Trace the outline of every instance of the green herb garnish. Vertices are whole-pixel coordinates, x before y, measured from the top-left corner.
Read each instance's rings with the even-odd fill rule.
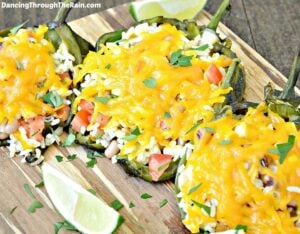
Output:
[[[215,133],[215,130],[213,128],[209,127],[204,127],[205,131],[209,133]]]
[[[197,47],[192,48],[192,50],[204,51],[209,48],[209,45],[208,44],[204,44],[204,45]]]
[[[160,208],[161,208],[167,204],[168,202],[168,200],[166,199],[164,199],[160,201],[159,204]]]
[[[270,148],[272,149],[268,149],[267,152],[273,154],[279,154],[279,152],[277,148]]]
[[[180,49],[176,51],[171,54],[170,60],[170,64],[171,64],[175,66],[190,66],[192,65],[191,62],[191,58],[192,60],[193,56],[187,56],[182,54],[182,50]]]
[[[111,68],[111,64],[107,64],[105,67],[105,69],[109,70]]]
[[[39,201],[35,200],[37,201],[33,201],[30,206],[29,206],[27,210],[29,214],[30,213],[35,213],[36,209],[41,208],[43,208],[43,204]]]
[[[59,155],[56,155],[55,157],[57,161],[58,162],[62,162],[64,157]]]
[[[111,207],[117,211],[121,209],[123,206],[123,205],[119,200],[115,200],[111,202]]]
[[[171,114],[169,112],[165,112],[164,114],[164,118],[171,118]]]
[[[97,161],[96,158],[92,158],[92,159],[89,160],[91,161],[86,162],[86,166],[89,168],[93,168],[95,165],[96,163],[97,165]]]
[[[89,150],[87,152],[87,158],[91,159],[94,158],[98,158],[96,157],[100,158],[103,158],[104,156],[98,152],[97,151]]]
[[[76,226],[74,226],[67,221],[65,220],[63,221],[54,223],[54,233],[57,234],[59,234],[57,233],[61,230],[78,231],[75,227]]]
[[[235,230],[240,231],[238,230],[243,230],[245,233],[247,230],[247,226],[245,225],[238,224],[235,228]]]
[[[96,99],[94,100],[101,102],[103,104],[107,104],[108,102],[111,98],[111,96],[105,96],[101,97],[99,96],[94,98]]]
[[[29,185],[27,184],[25,184],[23,185],[24,189],[31,198],[35,198],[34,194],[33,194]]]
[[[73,155],[68,155],[67,157],[68,161],[72,161],[76,159],[77,155],[75,154],[71,154]]]
[[[157,84],[156,81],[156,79],[152,77],[149,78],[144,80],[143,82],[146,87],[151,88],[155,88]]]
[[[148,194],[149,193],[145,193],[141,195],[142,200],[143,199],[147,199],[152,198],[152,195]]]
[[[223,140],[218,143],[221,145],[227,145],[232,143],[232,141],[230,140]]]
[[[196,201],[192,200],[193,203],[202,209],[204,209],[205,212],[209,215],[210,215],[211,209],[209,206],[203,204]]]
[[[135,204],[132,202],[129,203],[129,208],[131,208],[135,207]]]
[[[131,141],[137,138],[137,135],[138,137],[141,133],[139,128],[137,126],[131,133],[130,135],[126,135],[124,138],[124,140],[129,141]]]
[[[198,189],[202,184],[203,183],[198,183],[198,184],[189,189],[188,195],[189,195],[197,190],[198,190]]]
[[[23,65],[20,61],[16,60],[17,70],[24,70],[24,66]]]
[[[53,91],[48,92],[46,95],[43,96],[43,100],[47,103],[51,105],[56,108],[57,107],[61,106],[63,104],[63,100],[62,99],[57,92]]]
[[[67,136],[67,137],[63,144],[64,148],[66,146],[70,146],[75,142],[76,138],[75,134],[71,133]]]
[[[201,123],[199,121],[195,124],[185,133],[186,135],[190,133],[196,129]]]
[[[37,184],[36,183],[35,188],[40,188],[44,186],[44,181],[42,180]]]
[[[287,155],[291,149],[292,149],[295,142],[295,136],[293,135],[289,135],[288,140],[288,142],[281,144],[279,144],[276,146],[279,154],[279,162],[281,165],[284,161]]]

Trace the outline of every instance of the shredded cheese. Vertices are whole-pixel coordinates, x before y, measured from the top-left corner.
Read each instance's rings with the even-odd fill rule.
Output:
[[[83,63],[76,68],[75,84],[86,79],[91,79],[90,85],[85,85],[75,100],[73,112],[76,112],[81,99],[92,102],[95,107],[91,122],[93,124],[99,113],[110,116],[111,120],[104,129],[114,129],[122,125],[133,131],[138,126],[142,133],[134,140],[126,142],[120,153],[122,155],[128,154],[129,159],[134,159],[144,151],[145,147],[149,144],[151,137],[155,137],[156,141],[161,147],[168,146],[171,138],[175,140],[180,137],[184,140],[191,139],[192,133],[186,134],[191,127],[199,121],[210,121],[214,115],[212,105],[224,102],[224,95],[228,93],[231,89],[222,89],[215,85],[209,83],[203,74],[210,64],[214,62],[217,66],[227,68],[232,60],[224,56],[218,56],[215,60],[211,61],[202,60],[194,56],[191,61],[191,66],[175,66],[170,64],[170,55],[179,49],[184,49],[184,33],[173,26],[166,24],[154,32],[140,32],[138,42],[130,46],[120,46],[115,43],[110,43],[106,46],[102,45],[101,49],[98,53],[93,52],[89,53]],[[105,103],[94,100],[96,97],[103,97],[109,94],[118,94]],[[181,53],[188,56],[196,55],[194,50],[185,50]],[[144,84],[150,79],[152,88]],[[169,118],[163,116],[168,112]]]
[[[300,206],[300,196],[298,192],[300,184],[300,137],[294,124],[290,122],[286,122],[278,115],[267,110],[266,106],[262,104],[256,109],[250,109],[246,115],[240,120],[229,115],[204,126],[214,129],[214,133],[206,132],[200,140],[195,139],[195,150],[187,161],[184,169],[179,177],[179,187],[182,193],[182,199],[180,203],[186,214],[183,222],[192,233],[196,233],[208,223],[217,223],[216,231],[222,231],[235,228],[238,224],[247,226],[247,233],[263,234],[268,233],[299,233],[300,229],[295,226],[295,222],[300,218],[296,208]],[[274,152],[276,146],[287,142],[289,135],[297,136],[293,147],[289,152],[282,164],[279,163],[279,155]],[[192,200],[204,204],[211,199],[217,199],[216,214],[212,217],[207,215],[197,206],[193,204]],[[201,182],[201,187],[189,194],[190,188]],[[292,213],[289,204],[294,204],[296,212]],[[230,144],[219,144],[225,140],[230,140]],[[203,131],[203,125],[198,130]]]
[[[39,115],[48,115],[52,114],[57,110],[43,101],[41,97],[46,94],[49,90],[54,90],[63,96],[67,95],[69,85],[71,84],[70,78],[61,79],[59,75],[55,73],[55,67],[53,59],[51,55],[54,51],[52,44],[43,38],[48,30],[47,26],[43,25],[35,29],[21,29],[15,34],[11,34],[8,36],[0,39],[1,44],[0,53],[0,124],[7,119],[9,123],[20,118],[27,119]]]

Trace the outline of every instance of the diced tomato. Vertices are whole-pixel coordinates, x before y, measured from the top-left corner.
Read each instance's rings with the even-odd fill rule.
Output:
[[[101,129],[106,126],[109,121],[110,121],[110,117],[105,115],[101,113],[99,113],[97,117],[95,122],[100,124],[99,129]]]
[[[56,111],[56,115],[60,120],[61,121],[63,122],[67,120],[69,116],[70,111],[70,107],[67,105],[64,106],[58,110]]]
[[[84,110],[90,113],[91,114],[93,113],[94,107],[93,103],[87,101],[83,99],[81,99],[79,104],[79,108],[80,106],[81,110]]]
[[[172,161],[172,157],[171,155],[163,154],[152,154],[149,159],[149,172],[151,176],[153,181],[158,181],[162,174],[166,171],[169,166],[170,162]]]
[[[166,122],[162,120],[160,122],[160,126],[161,130],[167,130],[168,128],[168,126]]]
[[[58,74],[62,81],[63,80],[66,78],[70,78],[69,72],[67,70],[66,72],[59,74]]]
[[[19,122],[20,126],[21,126],[25,129],[27,137],[30,138],[32,138],[40,142],[44,139],[43,138],[42,132],[45,127],[45,117],[41,116],[37,116],[26,120],[20,120]]]
[[[81,111],[77,112],[73,120],[72,121],[71,125],[73,130],[77,131],[75,132],[80,132],[81,127],[84,126],[86,128],[89,124],[91,116],[91,115],[88,111],[84,110],[79,110]]]
[[[212,64],[211,64],[208,68],[205,73],[205,75],[210,83],[212,83],[218,85],[223,78],[223,75],[222,74],[216,65]]]

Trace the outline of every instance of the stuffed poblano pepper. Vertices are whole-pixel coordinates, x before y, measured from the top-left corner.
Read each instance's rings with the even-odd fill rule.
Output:
[[[33,165],[38,164],[43,161],[43,151],[50,145],[56,142],[60,142],[59,136],[62,132],[64,127],[68,124],[71,100],[73,95],[73,83],[72,81],[74,66],[81,62],[83,55],[87,53],[88,43],[73,32],[64,21],[70,9],[61,8],[53,22],[35,27],[24,28],[24,24],[8,29],[2,30],[0,40],[1,45],[0,52],[0,146],[8,146],[11,156],[17,154],[23,157],[23,160]],[[66,3],[72,2],[69,0]]]
[[[102,151],[106,157],[112,158],[113,162],[118,162],[131,174],[142,178],[148,181],[162,181],[172,178],[176,172],[178,162],[183,155],[192,153],[193,147],[193,136],[195,129],[200,123],[209,121],[214,117],[215,109],[223,104],[241,100],[243,95],[245,84],[243,69],[239,61],[229,47],[228,39],[221,40],[215,31],[221,17],[229,6],[229,1],[225,0],[208,26],[199,26],[193,21],[181,21],[159,17],[150,19],[128,29],[103,35],[98,41],[97,46],[98,51],[89,53],[83,63],[76,68],[75,84],[80,83],[73,105],[74,118],[71,123],[70,133],[75,134],[78,142],[92,148]]]
[[[298,99],[295,94],[294,88],[300,69],[300,57],[297,57],[287,84],[283,91],[274,91],[273,96],[267,95],[266,101],[255,107],[246,108],[246,113],[242,114],[241,110],[244,105],[235,106],[223,117],[211,122],[203,124],[197,128],[194,137],[194,152],[182,159],[177,173],[175,190],[183,224],[193,233],[213,233],[217,232],[236,233],[300,233],[300,225],[299,209],[300,201],[300,135],[296,125],[299,117],[299,112],[293,112],[293,118],[291,118],[289,109],[298,110],[293,104]]]

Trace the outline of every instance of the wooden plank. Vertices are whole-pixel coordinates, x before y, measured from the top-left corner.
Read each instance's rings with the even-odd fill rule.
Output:
[[[172,182],[161,184],[151,184],[129,176],[117,165],[112,164],[108,159],[98,159],[98,164],[92,169],[86,168],[86,151],[80,146],[66,148],[58,147],[50,147],[45,155],[48,162],[87,188],[93,188],[104,201],[109,203],[115,199],[119,200],[125,205],[120,211],[127,221],[121,226],[120,233],[187,233],[181,223],[179,214],[172,190],[173,186]],[[32,187],[41,180],[40,167],[33,168],[20,163],[20,158],[9,159],[7,149],[1,149],[0,153],[2,160],[0,174],[0,196],[0,230],[4,230],[25,233],[53,233],[53,223],[63,219],[55,211],[48,198],[44,189],[33,189],[36,198],[42,202],[45,207],[34,214],[27,214],[26,209],[33,200],[25,192],[23,188],[24,183],[28,183]],[[249,100],[262,100],[262,87],[272,79],[279,84],[283,84],[285,80],[284,76],[274,68],[236,35],[221,23],[219,32],[223,35],[228,35],[234,42],[233,49],[245,64],[248,82],[246,95]],[[100,14],[94,14],[75,21],[71,23],[72,28],[81,35],[94,44],[99,35],[120,27],[129,27],[133,22],[127,12],[127,6],[123,5]],[[78,159],[71,162],[57,163],[54,156],[58,154],[65,155],[74,153],[78,154]],[[204,12],[199,18],[199,24],[207,23],[209,14]],[[154,196],[147,201],[140,198],[141,194],[146,192]],[[164,207],[159,209],[159,202],[167,197],[169,203]],[[9,215],[10,210],[15,206],[19,206],[13,214]],[[137,205],[131,210],[128,206],[131,201]]]

